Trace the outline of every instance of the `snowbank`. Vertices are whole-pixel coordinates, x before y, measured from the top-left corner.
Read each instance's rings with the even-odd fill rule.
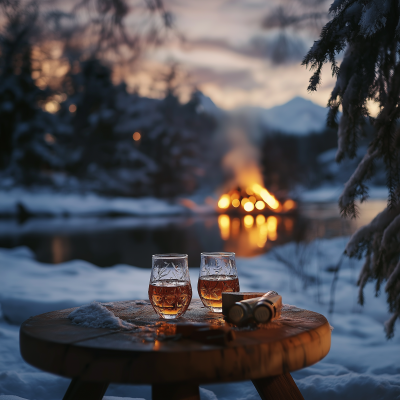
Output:
[[[335,185],[330,185],[322,186],[315,189],[306,190],[300,191],[294,194],[297,199],[302,202],[322,202],[337,202],[340,196],[343,191],[343,185],[333,184]],[[369,199],[374,200],[386,200],[388,196],[388,189],[383,186],[371,186],[368,191]]]
[[[178,204],[155,198],[113,198],[103,197],[92,193],[88,194],[68,193],[54,192],[41,190],[30,191],[19,188],[7,191],[0,190],[0,215],[14,216],[23,213],[27,215],[44,216],[56,216],[77,215],[81,216],[108,215],[137,215],[141,216],[164,215],[175,215],[187,213],[191,210],[181,204]],[[212,208],[206,206],[206,210],[202,206],[201,211],[206,211],[211,212]]]
[[[327,240],[317,240],[306,246],[290,243],[260,257],[237,260],[241,289],[258,291],[272,289],[278,291],[283,297],[284,302],[325,314],[335,329],[332,334],[332,346],[329,355],[320,363],[292,374],[306,399],[355,400],[400,399],[400,327],[398,323],[394,339],[386,341],[382,323],[388,316],[384,295],[375,299],[372,284],[366,287],[366,304],[364,309],[357,304],[356,280],[362,261],[343,259],[334,293],[334,303],[331,299],[331,286],[337,265],[346,243],[346,237]],[[54,266],[39,263],[34,260],[31,252],[24,247],[11,250],[0,249],[0,302],[4,316],[0,321],[0,400],[7,400],[12,395],[31,400],[53,400],[62,398],[69,381],[40,371],[26,364],[19,355],[18,338],[18,324],[28,317],[42,312],[85,304],[94,300],[103,302],[117,300],[146,298],[150,271],[122,265],[106,269],[102,269],[78,260]],[[254,400],[259,398],[250,381],[229,384],[207,385],[201,389],[201,398],[209,400]],[[105,398],[110,400],[116,397],[151,399],[150,386],[111,385]],[[198,268],[192,268],[190,272],[193,287],[197,283]],[[335,311],[329,315],[330,307]]]
[[[149,270],[140,269],[127,266],[116,266],[112,268],[100,268],[81,260],[76,260],[60,264],[56,268],[52,265],[37,263],[32,252],[26,248],[21,247],[9,250],[1,248],[0,257],[0,302],[4,318],[11,323],[19,324],[31,316],[54,310],[75,307],[95,301],[103,302],[147,297],[147,293],[149,278]]]

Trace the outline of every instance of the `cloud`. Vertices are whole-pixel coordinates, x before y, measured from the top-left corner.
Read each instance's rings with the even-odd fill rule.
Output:
[[[303,40],[298,38],[292,37],[284,33],[281,33],[271,38],[257,37],[252,40],[252,44],[255,52],[261,57],[270,59],[272,63],[276,64],[291,63],[296,63],[302,60],[307,51],[307,47]]]
[[[203,67],[191,67],[189,73],[192,81],[197,85],[208,84],[212,83],[222,88],[236,88],[244,90],[251,90],[259,87],[259,83],[256,82],[251,71],[246,69],[236,70],[219,70]]]
[[[291,35],[287,33],[281,32],[282,33],[265,36],[258,36],[254,37],[246,44],[241,46],[233,45],[226,40],[215,38],[202,38],[186,42],[187,49],[193,50],[195,49],[218,50],[232,52],[250,58],[261,59],[268,60],[275,64],[293,63],[300,62],[306,53],[308,47],[302,39]]]

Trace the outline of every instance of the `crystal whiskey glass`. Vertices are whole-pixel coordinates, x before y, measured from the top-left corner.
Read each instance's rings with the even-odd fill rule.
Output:
[[[198,283],[198,291],[200,298],[204,305],[214,312],[222,312],[222,292],[239,292],[240,290],[238,276],[235,261],[235,253],[227,252],[213,252],[211,253],[201,253],[201,258],[200,273]]]
[[[155,311],[161,318],[168,319],[175,319],[181,317],[187,310],[191,301],[192,295],[192,291],[188,267],[188,256],[185,254],[157,254],[152,256],[152,267],[148,295],[149,293],[149,299]]]

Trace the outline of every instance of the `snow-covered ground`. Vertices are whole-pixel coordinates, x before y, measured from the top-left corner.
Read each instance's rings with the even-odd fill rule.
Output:
[[[310,189],[298,190],[292,195],[302,202],[311,202],[315,203],[330,202],[337,202],[340,196],[343,191],[343,185],[337,184],[326,184],[314,189]],[[380,200],[388,198],[388,189],[384,186],[371,186],[368,191],[369,199],[374,200]]]
[[[214,212],[215,205],[211,204],[198,205],[190,200],[170,202],[166,200],[158,199],[152,197],[144,198],[120,198],[100,196],[94,193],[88,193],[84,194],[76,193],[66,193],[47,190],[29,190],[21,188],[15,188],[8,190],[0,190],[0,216],[14,216],[20,214],[22,210],[29,215],[40,216],[68,216],[72,215],[79,216],[117,215],[133,215],[143,216],[166,215],[174,215],[185,214],[193,212],[200,213],[205,213]]]
[[[334,303],[331,302],[332,267],[336,266],[345,246],[346,238],[316,240],[307,246],[291,243],[278,248],[265,255],[250,259],[237,259],[241,289],[245,291],[265,291],[269,289],[277,290],[283,297],[284,302],[325,314],[334,328],[332,335],[332,346],[329,355],[317,364],[292,374],[305,399],[375,400],[382,399],[400,399],[400,323],[396,327],[396,336],[387,342],[383,329],[383,323],[388,316],[384,295],[375,299],[372,284],[366,286],[366,305],[362,308],[357,303],[356,281],[362,261],[344,259],[339,274],[334,293]],[[9,250],[0,249],[0,302],[2,310],[0,321],[0,400],[17,400],[21,398],[31,400],[54,400],[62,398],[70,380],[39,371],[24,362],[19,353],[18,336],[19,324],[29,316],[53,310],[85,304],[93,300],[106,301],[140,298],[146,298],[150,271],[124,265],[103,269],[78,260],[56,265],[41,264],[34,260],[32,253],[26,248],[17,248]],[[260,399],[250,381],[237,383],[208,385],[201,388],[201,399],[206,400],[248,400]],[[105,399],[126,398],[151,399],[150,386],[113,385],[108,388]],[[190,270],[193,287],[197,281],[198,269],[194,268]],[[333,306],[334,312],[328,313]]]

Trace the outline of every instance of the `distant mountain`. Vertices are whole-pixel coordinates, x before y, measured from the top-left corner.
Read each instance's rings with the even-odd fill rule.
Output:
[[[198,110],[199,112],[203,112],[212,116],[213,116],[218,119],[222,117],[225,113],[223,110],[216,106],[214,102],[211,99],[211,98],[203,94],[202,92],[198,91],[196,94],[197,98],[199,101],[199,106]]]
[[[327,109],[301,97],[295,97],[287,103],[267,109],[259,107],[248,107],[237,110],[239,114],[256,119],[259,126],[279,131],[283,133],[291,134],[304,135],[314,132],[321,132],[326,126]]]

